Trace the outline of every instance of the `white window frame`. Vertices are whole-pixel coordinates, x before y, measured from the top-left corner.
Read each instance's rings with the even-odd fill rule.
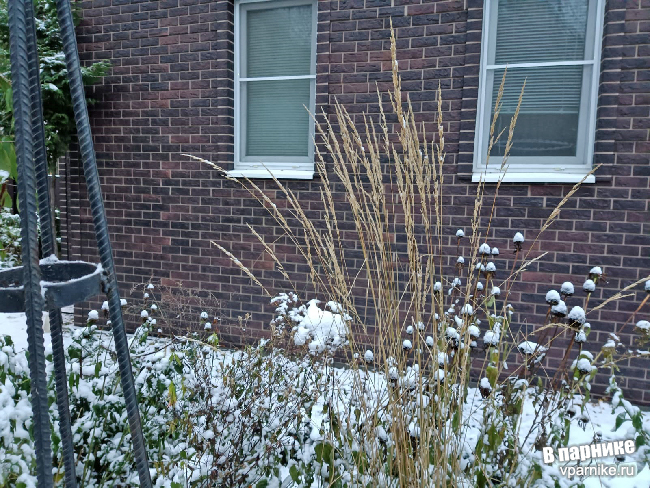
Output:
[[[518,63],[503,65],[488,65],[490,36],[496,27],[496,14],[492,4],[499,0],[484,0],[478,99],[474,146],[474,157],[472,181],[496,182],[500,179],[505,182],[554,183],[577,183],[584,179],[583,183],[595,183],[594,174],[584,177],[592,170],[595,140],[600,64],[604,18],[604,10],[605,0],[596,0],[595,25],[587,27],[589,34],[584,43],[593,43],[592,59],[571,61]],[[583,164],[562,166],[549,157],[549,163],[529,165],[509,163],[506,173],[500,171],[501,157],[492,155],[490,165],[486,168],[484,155],[493,107],[488,107],[486,102],[487,90],[493,90],[492,85],[488,86],[488,72],[507,67],[511,69],[532,67],[567,66],[587,65],[591,66],[591,79],[583,80],[583,90],[587,87],[590,91],[586,116],[587,130],[577,153],[582,153]],[[501,81],[494,79],[494,84]]]
[[[314,137],[315,125],[310,116],[308,157],[281,157],[247,158],[243,157],[243,142],[245,138],[242,133],[242,125],[245,121],[245,117],[242,111],[241,82],[302,79],[310,79],[310,93],[309,112],[315,114],[317,19],[317,2],[313,0],[235,0],[234,23],[234,170],[227,172],[232,177],[265,178],[312,179],[314,175]],[[299,76],[285,76],[254,78],[245,78],[241,77],[240,57],[242,53],[241,49],[244,31],[240,25],[243,18],[242,7],[246,9],[259,8],[268,8],[272,5],[275,9],[287,6],[312,5],[312,49],[310,74]]]

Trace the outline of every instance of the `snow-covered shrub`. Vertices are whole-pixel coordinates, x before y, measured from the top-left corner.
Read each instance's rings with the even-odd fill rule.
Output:
[[[477,184],[473,220],[463,229],[448,231],[456,215],[448,215],[443,196],[449,179],[445,165],[445,138],[441,93],[437,92],[438,108],[435,142],[422,141],[422,128],[405,98],[397,69],[395,38],[391,38],[393,88],[377,116],[357,125],[341,104],[334,107],[333,122],[317,123],[317,154],[321,188],[322,219],[317,221],[283,182],[275,181],[285,205],[279,206],[254,181],[232,177],[215,164],[196,157],[246,188],[281,229],[287,242],[295,245],[313,284],[312,296],[298,297],[303,284],[292,283],[274,246],[251,227],[251,231],[294,291],[275,298],[245,262],[218,243],[213,243],[277,306],[272,328],[290,334],[293,355],[299,347],[319,365],[327,365],[332,352],[350,368],[351,392],[337,409],[328,404],[329,430],[324,430],[328,442],[316,456],[329,461],[320,476],[341,486],[494,486],[567,485],[555,469],[542,463],[540,448],[566,443],[572,424],[585,425],[584,414],[592,380],[603,363],[604,352],[588,358],[590,295],[605,276],[597,266],[579,280],[591,280],[581,291],[568,281],[529,304],[549,306],[543,323],[533,325],[534,336],[523,332],[524,324],[514,322],[515,311],[509,301],[522,272],[543,256],[535,255],[537,236],[513,228],[511,240],[497,242],[491,225],[501,180],[488,198],[484,183]],[[557,372],[548,377],[544,369],[546,355],[557,338],[566,334],[569,339]],[[508,139],[501,169],[505,171],[517,110],[508,132],[492,133],[487,152],[503,133]],[[542,225],[540,233],[551,226],[565,203],[581,186],[576,184]],[[309,315],[326,322],[324,337],[318,340],[312,320],[304,324]],[[521,411],[526,402],[540,421],[524,424]],[[343,226],[339,217],[344,211],[354,220],[354,227]],[[336,309],[316,306],[315,297],[336,305]],[[495,121],[503,103],[500,91],[495,106]],[[480,379],[479,390],[470,388],[471,378]],[[345,199],[334,193],[334,185],[345,193]],[[616,343],[602,350],[616,351]]]
[[[0,208],[0,269],[16,266],[20,263],[20,219],[19,215],[11,213],[10,209],[6,208]]]

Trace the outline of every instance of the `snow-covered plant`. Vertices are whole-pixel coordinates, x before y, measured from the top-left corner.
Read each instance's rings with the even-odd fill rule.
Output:
[[[235,179],[214,163],[198,158],[247,190],[282,230],[285,240],[295,246],[312,283],[308,293],[290,277],[273,243],[251,227],[261,251],[268,254],[292,290],[283,295],[268,289],[268,281],[253,274],[253,262],[240,259],[217,242],[213,243],[277,307],[271,330],[289,335],[293,354],[298,347],[318,364],[326,366],[333,353],[349,367],[353,385],[349,394],[360,398],[351,404],[352,416],[340,413],[346,408],[328,403],[329,429],[324,429],[327,441],[314,454],[324,462],[316,486],[333,483],[341,487],[366,486],[523,486],[547,476],[541,457],[528,454],[534,448],[568,441],[569,395],[582,394],[581,401],[588,401],[590,382],[597,369],[597,358],[588,359],[582,346],[588,341],[587,302],[578,300],[571,282],[539,298],[539,304],[548,303],[548,311],[534,341],[522,332],[510,301],[521,273],[541,256],[533,257],[537,239],[529,247],[522,231],[513,230],[511,240],[497,241],[492,224],[501,180],[489,197],[482,181],[476,189],[474,216],[467,228],[449,231],[443,195],[446,189],[445,138],[441,92],[438,96],[437,132],[432,143],[422,140],[422,129],[403,93],[397,68],[395,38],[391,37],[393,88],[376,119],[368,118],[359,126],[341,104],[334,107],[336,123],[316,121],[318,170],[320,174],[322,219],[314,220],[292,191],[280,181],[274,180],[285,205],[276,205],[269,193],[247,178]],[[546,353],[556,338],[566,333],[571,339],[556,379],[542,375]],[[526,432],[519,432],[523,402],[533,401],[538,422]],[[577,184],[543,224],[540,233],[552,225],[565,201],[578,190]],[[508,132],[492,133],[487,154],[501,134],[507,133],[509,149],[518,110]],[[479,379],[480,397],[470,394],[473,370]],[[369,378],[380,383],[379,395],[367,395]],[[502,106],[503,81],[495,103],[495,121]],[[339,217],[344,212],[351,216],[355,227],[343,226]],[[587,278],[596,285],[604,276],[594,268]],[[301,468],[296,467],[290,478],[304,485]],[[571,369],[575,343],[583,358]],[[324,323],[324,340],[315,336],[318,321]],[[354,419],[361,424],[356,429],[342,423]],[[473,415],[473,401],[480,402],[479,414]],[[334,185],[345,193],[345,199],[334,193]],[[478,423],[478,435],[467,436]],[[501,169],[506,171],[507,151]],[[327,304],[321,307],[315,297]]]
[[[0,269],[16,266],[20,263],[21,259],[20,254],[21,250],[20,243],[21,238],[20,233],[20,219],[19,215],[11,213],[10,209],[6,208],[0,208]]]

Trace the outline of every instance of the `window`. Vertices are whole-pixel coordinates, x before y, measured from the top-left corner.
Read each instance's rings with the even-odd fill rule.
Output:
[[[237,0],[235,6],[235,147],[234,151],[235,167],[230,175],[269,178],[269,170],[277,177],[300,178],[312,178],[314,170],[314,153],[313,146],[314,124],[309,112],[315,113],[316,24],[317,10],[314,0],[247,1]]]
[[[524,79],[526,84],[504,181],[543,182],[578,182],[591,170],[594,144],[604,0],[485,0],[473,177],[477,182],[482,173],[485,181],[496,181],[501,174],[499,170],[505,149],[509,124],[516,108]],[[495,135],[506,129],[499,142],[493,146],[487,166],[487,153],[496,99],[506,66],[507,71],[501,112],[496,122]],[[586,182],[594,182],[593,174]]]

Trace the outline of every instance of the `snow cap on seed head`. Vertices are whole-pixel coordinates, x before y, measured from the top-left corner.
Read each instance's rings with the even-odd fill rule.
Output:
[[[561,300],[561,298],[559,294],[556,290],[551,290],[547,292],[546,297],[546,302],[551,305],[557,305]]]
[[[565,317],[567,314],[567,309],[566,305],[564,301],[560,300],[558,304],[552,306],[551,311],[552,314],[559,317]]]
[[[484,255],[490,255],[491,251],[491,250],[490,246],[486,243],[483,243],[479,248],[479,254]]]
[[[568,282],[564,282],[561,286],[561,293],[565,295],[566,296],[572,296],[574,293],[574,287],[572,283],[567,281]]]
[[[458,229],[456,233],[456,237],[461,238],[463,238],[465,235],[463,230],[462,229]]]
[[[649,322],[645,320],[641,320],[637,322],[636,327],[641,330],[645,332],[646,332],[650,331],[650,322]]]
[[[645,284],[645,288],[644,288],[646,292],[650,293],[650,280],[647,280]]]
[[[491,293],[492,295],[496,297],[500,296],[501,292],[500,288],[496,286],[493,286]]]
[[[462,309],[461,313],[464,315],[472,316],[474,314],[473,307],[469,304],[465,304]]]
[[[589,273],[590,277],[591,278],[596,277],[600,277],[603,273],[601,267],[597,266],[593,267],[592,267]]]
[[[591,293],[595,291],[595,283],[591,279],[587,279],[584,283],[583,286],[583,290],[588,293]]]
[[[586,321],[585,312],[583,308],[579,306],[574,306],[571,310],[568,315],[569,325],[577,328],[583,325]]]
[[[493,247],[491,251],[491,254],[494,256],[498,256],[499,254],[499,249],[497,247]]]

